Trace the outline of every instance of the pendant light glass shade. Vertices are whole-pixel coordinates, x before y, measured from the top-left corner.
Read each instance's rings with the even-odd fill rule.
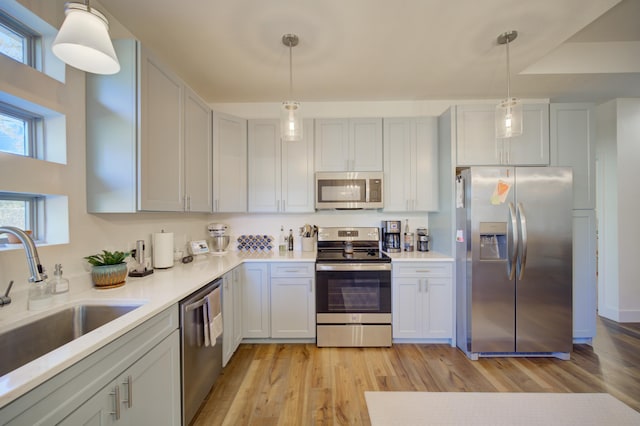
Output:
[[[495,115],[496,119],[495,123],[496,127],[496,136],[499,138],[508,138],[521,135],[523,131],[523,115],[522,104],[517,98],[509,98],[501,101],[496,107],[496,111]]]
[[[303,139],[303,124],[300,112],[300,103],[296,101],[283,101],[281,109],[281,136],[283,141],[299,141]]]
[[[66,64],[87,72],[98,74],[114,74],[120,71],[120,65],[108,32],[108,22],[105,16],[95,9],[80,3],[66,3],[65,8],[66,17],[53,43],[52,48],[53,53]]]
[[[497,138],[508,138],[518,136],[523,133],[523,111],[521,101],[511,96],[510,91],[510,73],[509,50],[509,43],[516,39],[517,35],[517,31],[509,31],[498,36],[497,40],[498,44],[506,44],[507,84],[507,97],[500,102],[496,107],[495,116],[495,130]]]
[[[282,101],[281,112],[281,137],[283,141],[301,141],[303,138],[303,121],[299,102],[291,100]],[[289,88],[289,98],[292,99],[292,47],[296,46],[299,40],[297,35],[293,34],[285,34],[282,38],[283,44],[289,47],[289,69],[290,73]]]

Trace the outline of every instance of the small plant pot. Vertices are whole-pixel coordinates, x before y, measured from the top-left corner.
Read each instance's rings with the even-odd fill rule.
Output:
[[[93,283],[96,288],[103,289],[114,288],[119,287],[125,284],[128,271],[127,264],[125,263],[118,263],[120,264],[93,266],[91,274]]]

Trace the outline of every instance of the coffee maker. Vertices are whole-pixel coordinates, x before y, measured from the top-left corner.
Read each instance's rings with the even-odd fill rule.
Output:
[[[381,221],[382,246],[382,250],[386,252],[392,253],[401,252],[401,221]]]
[[[418,251],[424,252],[428,252],[429,251],[429,247],[430,237],[427,228],[418,228],[417,231],[417,235],[418,239],[417,244]]]

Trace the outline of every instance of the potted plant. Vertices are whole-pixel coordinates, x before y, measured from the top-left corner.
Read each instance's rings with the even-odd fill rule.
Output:
[[[102,253],[84,257],[92,266],[92,280],[96,288],[114,288],[124,286],[128,270],[127,265],[124,260],[131,253],[118,251],[111,252],[103,249]]]

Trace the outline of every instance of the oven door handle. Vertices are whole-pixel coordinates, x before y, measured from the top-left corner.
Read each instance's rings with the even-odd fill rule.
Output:
[[[316,271],[391,271],[391,263],[387,262],[388,263],[316,263]]]

